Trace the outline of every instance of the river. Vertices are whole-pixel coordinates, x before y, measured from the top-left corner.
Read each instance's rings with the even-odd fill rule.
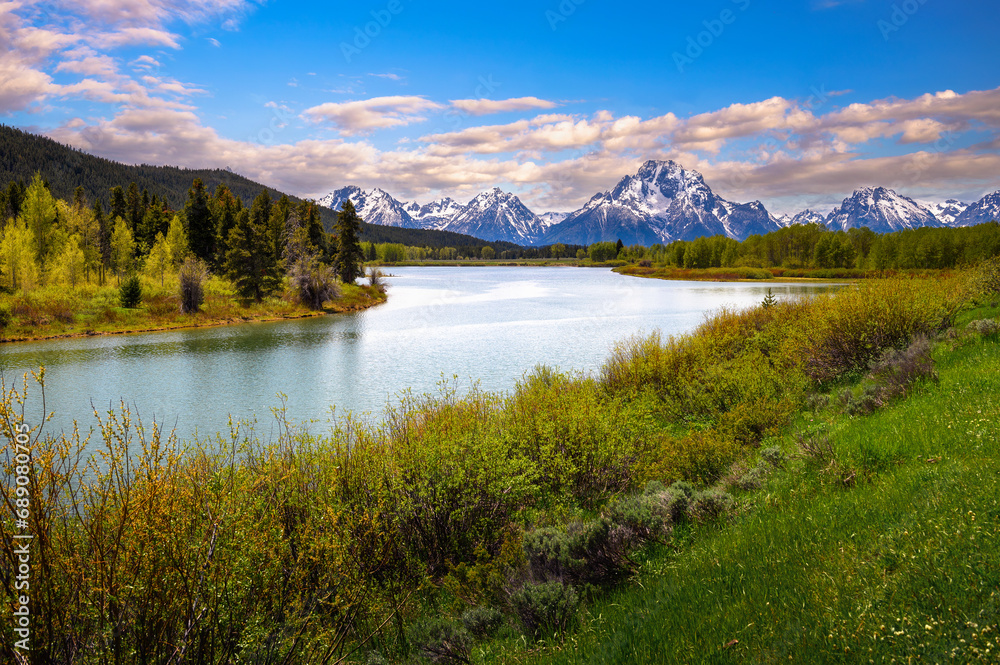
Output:
[[[456,377],[463,390],[476,380],[486,390],[506,391],[537,364],[584,372],[598,372],[614,343],[632,335],[660,330],[664,335],[688,332],[704,320],[705,315],[723,306],[742,307],[761,302],[768,287],[779,298],[811,294],[830,287],[798,284],[687,282],[644,279],[619,275],[603,269],[560,267],[390,267],[388,303],[359,313],[295,320],[138,334],[88,337],[0,346],[0,360],[7,385],[30,369],[46,366],[46,409],[55,415],[46,429],[51,432],[71,428],[75,419],[84,431],[95,424],[93,407],[103,414],[123,401],[148,424],[152,419],[183,436],[226,431],[229,416],[271,421],[270,410],[282,404],[278,394],[285,394],[288,413],[293,421],[326,420],[335,404],[337,413],[377,414],[402,391],[433,392],[440,380]],[[40,401],[30,400],[27,421],[40,418]]]

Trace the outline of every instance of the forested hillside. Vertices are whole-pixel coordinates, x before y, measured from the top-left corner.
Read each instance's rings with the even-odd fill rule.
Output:
[[[217,169],[189,169],[167,166],[129,165],[94,156],[44,137],[0,124],[0,183],[7,191],[8,183],[21,183],[26,187],[36,172],[42,175],[54,197],[66,200],[72,200],[77,187],[82,187],[86,199],[91,202],[99,201],[105,209],[109,208],[112,187],[126,188],[134,182],[139,192],[145,191],[161,200],[169,210],[175,211],[183,208],[194,179],[200,179],[206,189],[213,193],[221,184],[247,207],[265,189],[273,200],[281,199],[284,193],[227,170]],[[398,243],[428,247],[481,247],[485,241],[467,235],[427,230],[406,229],[364,224],[360,233],[364,239],[376,243]],[[337,213],[327,208],[317,207],[326,231],[332,231],[336,223]],[[11,213],[6,195],[0,193],[0,217],[7,218]],[[509,243],[489,243],[498,251],[516,249],[517,245]],[[299,203],[301,198],[289,195],[290,202]]]

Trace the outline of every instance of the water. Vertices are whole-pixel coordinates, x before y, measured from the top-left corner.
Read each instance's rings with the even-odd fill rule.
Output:
[[[438,381],[456,376],[465,388],[477,379],[486,390],[507,390],[537,364],[596,373],[615,342],[636,334],[659,330],[666,334],[688,332],[704,320],[705,314],[724,306],[742,307],[761,302],[768,287],[778,298],[813,293],[828,287],[794,284],[682,282],[625,277],[600,268],[390,268],[388,303],[360,313],[287,321],[127,335],[90,337],[0,346],[0,359],[8,385],[28,370],[46,365],[46,408],[55,414],[48,430],[68,429],[76,419],[85,430],[94,424],[93,407],[103,414],[123,400],[148,423],[152,418],[183,435],[225,431],[229,416],[270,419],[270,409],[281,404],[278,393],[287,395],[288,412],[294,421],[325,420],[334,404],[338,412],[377,413],[404,389],[434,393]],[[28,413],[40,413],[40,403],[33,401]]]

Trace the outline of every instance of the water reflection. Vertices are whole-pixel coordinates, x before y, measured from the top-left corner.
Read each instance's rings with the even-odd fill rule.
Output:
[[[55,413],[54,428],[69,428],[74,418],[90,425],[93,404],[103,411],[124,399],[147,419],[178,424],[180,434],[224,430],[228,417],[267,416],[281,392],[287,395],[289,412],[295,420],[324,418],[333,404],[339,411],[376,412],[402,390],[433,391],[440,378],[458,376],[466,385],[476,379],[487,390],[507,390],[537,363],[586,372],[597,371],[614,342],[636,333],[660,330],[667,334],[689,331],[720,307],[743,307],[761,302],[769,287],[778,298],[798,297],[836,287],[793,284],[675,282],[624,277],[601,269],[563,268],[394,268],[388,304],[356,314],[156,333],[92,337],[0,346],[0,359],[7,381],[44,363],[47,370],[47,407]]]

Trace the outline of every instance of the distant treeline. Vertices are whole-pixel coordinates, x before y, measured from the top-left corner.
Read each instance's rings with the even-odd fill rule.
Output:
[[[986,258],[1000,255],[1000,224],[995,221],[975,226],[954,228],[922,228],[879,235],[866,227],[840,231],[830,230],[819,224],[795,225],[764,235],[754,235],[741,242],[722,236],[708,237],[648,247],[636,245],[616,248],[614,243],[597,243],[589,248],[588,257],[594,260],[620,260],[686,268],[740,267],[804,269],[855,268],[873,270],[947,269],[974,264]]]

